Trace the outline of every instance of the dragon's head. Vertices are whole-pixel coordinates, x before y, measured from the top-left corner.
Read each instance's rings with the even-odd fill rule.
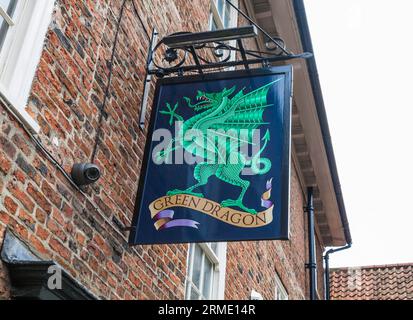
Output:
[[[209,93],[198,90],[196,97],[197,101],[198,101],[196,104],[192,105],[190,99],[186,97],[184,99],[187,101],[188,105],[196,111],[200,111],[205,109],[209,109],[214,107],[218,107],[221,103],[224,98],[229,96],[235,91],[236,87],[235,86],[230,89],[223,88],[225,89],[221,91]]]

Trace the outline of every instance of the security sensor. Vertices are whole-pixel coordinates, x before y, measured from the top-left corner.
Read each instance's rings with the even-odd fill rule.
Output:
[[[71,175],[74,182],[79,186],[83,186],[88,185],[94,183],[100,178],[101,174],[99,167],[94,164],[88,163],[82,163],[78,164],[74,164],[72,168]]]
[[[263,300],[263,299],[262,295],[253,289],[251,293],[250,301],[251,300]]]

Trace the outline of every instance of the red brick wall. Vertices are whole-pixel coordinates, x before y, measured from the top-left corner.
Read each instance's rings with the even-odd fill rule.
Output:
[[[34,143],[4,107],[0,105],[0,240],[1,242],[7,226],[46,258],[55,260],[96,295],[108,299],[183,299],[188,245],[128,247],[127,234],[118,226],[128,226],[131,220],[146,133],[141,132],[138,126],[138,118],[148,40],[128,0],[116,51],[111,89],[102,124],[103,138],[97,153],[96,162],[104,172],[97,184],[86,188],[83,194],[74,189],[65,177],[47,157],[36,148]],[[105,86],[108,80],[110,58],[121,1],[82,1],[58,0],[28,103],[28,110],[42,127],[38,137],[61,166],[69,173],[73,163],[89,161],[92,153]],[[248,298],[252,287],[271,299],[274,294],[273,272],[277,269],[292,298],[303,298],[305,256],[302,208],[303,200],[296,176],[293,171],[292,196],[291,241],[279,243],[270,242],[229,244],[226,298]],[[209,16],[209,0],[171,0],[134,1],[148,31],[154,24],[161,36],[180,30],[198,31],[207,29]],[[0,298],[9,298],[7,271],[0,261]]]

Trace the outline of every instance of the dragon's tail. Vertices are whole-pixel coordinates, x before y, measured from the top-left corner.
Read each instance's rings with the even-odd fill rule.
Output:
[[[272,166],[272,165],[271,161],[267,158],[261,158],[261,155],[265,149],[270,139],[270,135],[269,131],[267,131],[263,139],[264,143],[264,145],[260,150],[251,160],[247,161],[247,166],[251,166],[252,171],[257,175],[263,175],[269,172]],[[263,165],[262,169],[261,165]]]
[[[260,154],[258,154],[252,158],[253,159],[247,162],[247,166],[251,166],[251,168],[254,174],[259,175],[263,175],[269,172],[272,166],[272,165],[271,161],[267,158],[262,158],[261,159]],[[265,165],[262,167],[261,169],[261,165]]]

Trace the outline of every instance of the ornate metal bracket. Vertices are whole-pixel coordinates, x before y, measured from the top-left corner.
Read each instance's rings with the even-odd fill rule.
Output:
[[[253,25],[237,28],[228,29],[197,33],[185,32],[174,33],[157,42],[157,34],[155,29],[153,32],[151,42],[149,46],[146,70],[144,93],[142,100],[140,119],[140,128],[144,129],[148,95],[152,74],[160,78],[172,75],[182,76],[186,73],[191,73],[195,72],[202,74],[206,71],[214,71],[225,70],[232,67],[242,66],[246,69],[259,65],[267,67],[273,62],[302,58],[306,59],[312,57],[311,53],[294,54],[286,49],[284,41],[280,38],[276,38],[272,37],[258,26],[252,21]],[[243,39],[248,38],[253,38],[258,36],[258,30],[264,33],[267,40],[265,44],[267,51],[252,50],[246,49],[243,43]]]
[[[244,66],[246,70],[252,65],[268,65],[272,62],[311,57],[312,53],[293,54],[286,49],[283,39],[277,38],[271,38],[271,41],[266,41],[266,51],[251,50],[245,49],[243,42],[243,38],[257,37],[257,30],[255,26],[243,27],[216,31],[197,33],[181,32],[170,35],[164,38],[157,44],[149,55],[152,67],[148,69],[148,74],[153,74],[159,77],[168,76],[174,74],[181,75],[195,71],[202,74],[205,70],[218,69],[239,66]],[[162,63],[156,63],[153,56],[162,56]]]

